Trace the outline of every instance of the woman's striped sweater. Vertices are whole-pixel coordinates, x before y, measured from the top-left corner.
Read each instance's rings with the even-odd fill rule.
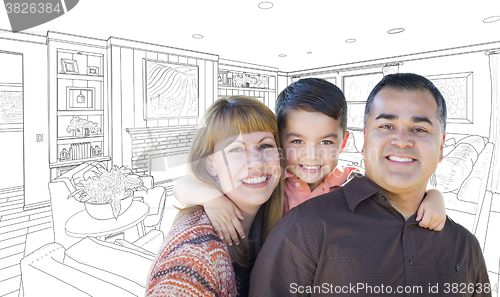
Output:
[[[235,275],[227,245],[216,235],[206,214],[202,209],[194,212],[184,214],[177,224],[175,224],[167,235],[151,268],[146,289],[146,296],[237,296],[237,289]]]

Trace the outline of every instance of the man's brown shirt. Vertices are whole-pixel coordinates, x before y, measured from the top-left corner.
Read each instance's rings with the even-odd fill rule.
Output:
[[[260,253],[252,271],[250,285],[250,296],[308,296],[337,294],[344,296],[490,296],[488,292],[489,282],[484,260],[479,244],[473,234],[448,218],[443,230],[439,232],[419,227],[414,215],[407,220],[392,206],[387,198],[365,177],[358,175],[340,189],[309,200],[294,208],[274,227]]]

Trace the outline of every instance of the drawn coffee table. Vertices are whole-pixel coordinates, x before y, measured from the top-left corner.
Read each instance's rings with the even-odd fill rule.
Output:
[[[149,206],[146,204],[139,201],[133,201],[133,202],[127,211],[126,211],[116,219],[115,218],[103,220],[98,220],[93,218],[84,210],[77,213],[68,219],[65,226],[66,233],[70,236],[81,238],[89,236],[98,238],[100,240],[104,240],[107,235],[115,234],[136,226],[140,237],[145,235],[144,219],[145,219],[149,212]]]

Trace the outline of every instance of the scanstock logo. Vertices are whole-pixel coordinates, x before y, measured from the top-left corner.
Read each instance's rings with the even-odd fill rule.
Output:
[[[52,20],[68,12],[78,4],[79,0],[4,0],[6,11],[8,15],[11,26],[13,32],[19,32],[42,24]]]

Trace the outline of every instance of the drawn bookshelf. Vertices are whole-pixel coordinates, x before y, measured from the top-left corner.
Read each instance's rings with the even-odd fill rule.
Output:
[[[229,67],[227,68],[220,68],[218,71],[218,93],[219,97],[228,97],[234,95],[243,95],[255,97],[264,103],[269,106],[270,100],[275,100],[275,94],[276,78],[275,74],[268,74],[261,71],[255,71],[253,72],[243,68],[239,69],[235,67]]]
[[[84,162],[91,161],[107,161],[111,159],[109,155],[108,114],[108,100],[106,100],[106,49],[98,46],[84,45],[80,43],[53,41],[49,41],[49,69],[51,78],[49,118],[50,124],[50,159],[51,177],[53,178]]]

